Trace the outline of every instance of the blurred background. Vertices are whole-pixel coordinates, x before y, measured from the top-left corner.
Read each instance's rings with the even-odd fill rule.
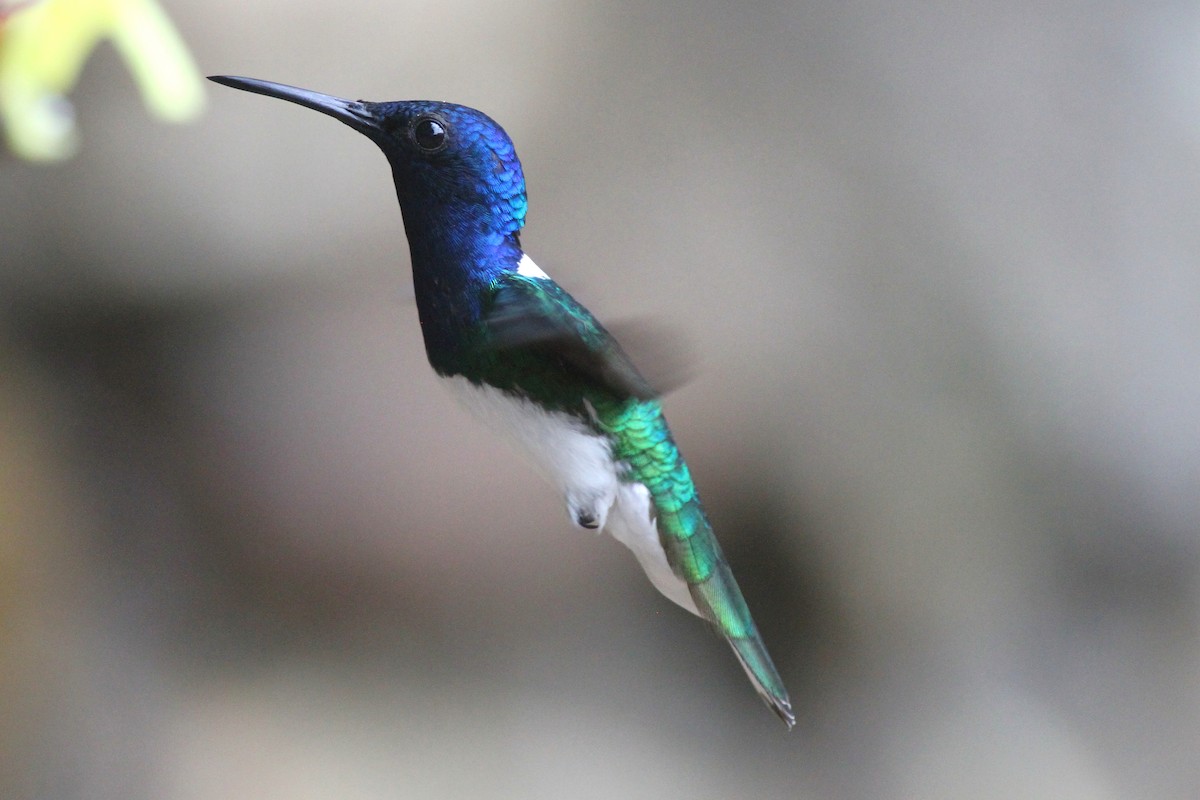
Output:
[[[556,495],[513,453],[448,400],[424,360],[401,221],[385,161],[370,141],[312,111],[206,84],[207,112],[189,126],[152,120],[118,52],[102,43],[71,92],[80,144],[73,158],[51,165],[0,155],[0,795],[7,798],[961,798],[1196,798],[1200,779],[1200,7],[1181,2],[931,3],[364,2],[217,2],[165,4],[202,73],[245,74],[359,99],[447,99],[481,108],[507,127],[524,161],[531,207],[523,242],[536,261],[606,321],[653,319],[695,351],[694,379],[667,398],[668,413],[719,535],[793,697],[799,724],[791,734],[759,703],[725,644],[655,593],[621,545],[571,528]]]

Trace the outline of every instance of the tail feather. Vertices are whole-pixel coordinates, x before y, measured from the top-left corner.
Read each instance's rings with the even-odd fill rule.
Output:
[[[659,590],[681,605],[688,594],[700,616],[712,623],[730,644],[762,700],[791,728],[795,720],[786,690],[760,636],[700,503],[689,470],[670,434],[657,402],[631,402],[599,409],[604,428],[613,438],[613,457],[626,468],[629,483],[640,483],[646,490],[638,497],[648,496],[650,508],[642,501],[639,505],[643,523],[630,522],[627,530],[615,525],[614,534],[632,548]],[[651,518],[656,529],[640,535],[629,533],[643,530]],[[669,585],[678,582],[680,591]],[[681,591],[686,583],[686,595]]]
[[[796,722],[787,691],[759,633],[739,588],[711,532],[707,530],[717,557],[712,573],[702,582],[688,585],[692,596],[703,617],[711,622],[727,640],[760,697],[791,730]]]
[[[787,691],[783,687],[779,677],[761,639],[728,639],[729,643],[759,695],[768,706],[786,725],[790,731],[795,726],[795,717]]]
[[[761,698],[792,729],[795,721],[787,691],[758,631],[748,607],[693,489],[689,498],[672,513],[662,514],[659,519],[659,537],[671,569],[684,581],[700,615],[711,623],[729,643]]]

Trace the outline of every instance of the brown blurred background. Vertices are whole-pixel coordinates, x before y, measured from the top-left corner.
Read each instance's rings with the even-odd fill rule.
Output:
[[[1200,257],[1200,9],[1189,3],[758,3],[223,3],[167,4],[205,73],[243,74],[366,99],[435,98],[479,106],[508,128],[524,161],[532,209],[523,242],[539,264],[606,320],[657,318],[700,354],[693,380],[668,398],[668,413],[740,581],[792,692],[800,723],[790,736],[757,700],[724,644],[655,593],[619,544],[571,529],[554,492],[443,395],[423,357],[400,218],[385,161],[368,141],[314,112],[212,86],[207,117],[188,128],[152,123],[112,49],[99,50],[74,93],[84,144],[75,160],[51,168],[0,157],[0,790],[4,798],[959,798],[1193,798],[1200,794]]]

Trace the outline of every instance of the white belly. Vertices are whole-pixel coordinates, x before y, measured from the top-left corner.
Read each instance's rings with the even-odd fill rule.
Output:
[[[443,380],[464,406],[488,426],[503,433],[530,456],[535,466],[564,495],[573,521],[591,516],[596,522],[586,527],[602,528],[616,498],[619,482],[608,439],[594,432],[581,420],[565,413],[548,411],[529,400],[511,395],[489,386],[473,384],[462,376]]]
[[[564,495],[572,522],[591,521],[584,527],[605,529],[632,551],[655,587],[667,597],[692,613],[698,613],[685,583],[670,569],[658,535],[653,507],[647,489],[639,483],[621,483],[608,439],[593,430],[580,419],[561,412],[547,411],[529,400],[511,395],[489,386],[474,384],[459,376],[442,380],[464,406],[488,426],[501,431],[531,457],[535,467]]]

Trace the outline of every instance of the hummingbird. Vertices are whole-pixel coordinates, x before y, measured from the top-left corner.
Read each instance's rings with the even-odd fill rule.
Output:
[[[371,139],[383,152],[391,167],[408,243],[419,320],[429,365],[467,408],[488,425],[501,430],[526,451],[537,470],[562,494],[570,520],[579,528],[607,532],[631,550],[654,587],[674,603],[709,622],[727,640],[760,697],[791,730],[795,720],[788,694],[767,650],[702,507],[688,467],[667,426],[659,397],[612,335],[584,307],[537,266],[520,244],[528,204],[523,171],[508,133],[484,113],[465,106],[435,101],[354,101],[282,84],[244,77],[211,76],[218,84],[291,102],[331,116]]]

